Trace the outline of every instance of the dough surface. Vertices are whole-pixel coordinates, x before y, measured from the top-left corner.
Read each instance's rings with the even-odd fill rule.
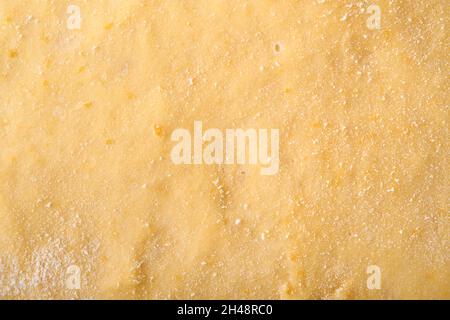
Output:
[[[22,1],[0,0],[0,299],[77,299],[81,298],[166,299],[450,299],[449,148],[448,32],[449,0],[388,1],[274,0],[224,0]],[[172,130],[191,127],[197,119],[207,128],[280,128],[280,169],[277,175],[262,176],[257,165],[175,165],[170,158]],[[381,28],[369,29],[367,8],[373,3],[381,8]],[[381,273],[381,288],[368,289],[368,266],[378,266]],[[68,5],[80,7],[80,29],[68,29]],[[67,286],[73,266],[79,270],[80,288]]]

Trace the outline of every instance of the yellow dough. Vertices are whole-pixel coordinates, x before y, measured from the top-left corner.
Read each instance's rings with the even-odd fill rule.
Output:
[[[336,0],[122,0],[20,1],[0,0],[0,299],[120,298],[129,299],[450,299],[449,143],[449,0],[378,0],[368,1]],[[260,165],[175,165],[171,160],[171,133],[178,128],[192,129],[194,121],[202,121],[205,128],[279,128],[280,171],[275,175],[260,175]],[[380,7],[381,25],[374,29],[367,26],[372,3]],[[381,277],[380,288],[368,287],[369,266],[378,266]],[[72,5],[80,8],[80,28],[68,28],[74,12],[67,9]],[[80,287],[67,285],[73,266],[79,270]]]

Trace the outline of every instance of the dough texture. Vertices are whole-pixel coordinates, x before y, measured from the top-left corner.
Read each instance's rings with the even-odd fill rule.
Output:
[[[449,0],[358,0],[122,0],[0,1],[0,299],[450,299],[449,143]],[[260,175],[260,165],[175,165],[170,158],[172,132],[178,128],[192,129],[194,121],[202,121],[204,128],[279,128],[280,167],[277,175]],[[380,26],[371,29],[372,4],[380,8]],[[379,287],[370,287],[375,275]],[[371,266],[378,270],[378,275],[369,272]]]

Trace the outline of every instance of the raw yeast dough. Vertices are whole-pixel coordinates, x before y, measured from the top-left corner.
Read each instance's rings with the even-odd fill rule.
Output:
[[[445,0],[348,1],[314,0],[123,0],[20,1],[0,0],[0,299],[114,298],[135,299],[194,299],[227,298],[314,299],[450,298],[449,145],[449,57],[449,2]],[[175,165],[171,160],[171,133],[180,127],[192,131],[194,121],[202,121],[204,128],[280,129],[280,166],[277,175],[260,175],[260,164],[208,165]],[[368,9],[374,3],[380,10],[380,26],[373,28]],[[77,13],[79,7],[79,29],[75,22]]]

